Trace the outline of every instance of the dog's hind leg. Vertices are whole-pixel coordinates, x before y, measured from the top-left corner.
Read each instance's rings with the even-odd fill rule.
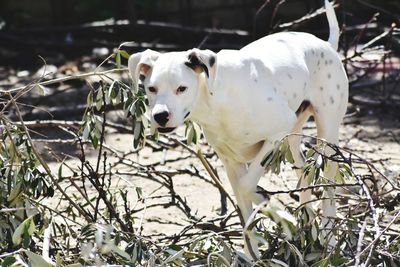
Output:
[[[339,141],[339,127],[342,120],[341,112],[337,112],[335,113],[331,111],[315,113],[315,117],[318,134],[318,138],[323,139],[332,144],[337,145]],[[324,188],[322,204],[322,212],[321,227],[329,245],[333,247],[336,243],[336,238],[331,234],[336,214],[335,189],[332,187]],[[328,183],[336,183],[336,175],[338,166],[337,162],[329,160],[324,171],[324,176]],[[329,156],[333,155],[334,151],[332,148],[327,145],[324,148],[325,155]]]
[[[323,139],[332,144],[338,145],[339,139],[339,128],[345,114],[347,108],[348,90],[348,82],[345,71],[339,59],[336,54],[329,54],[326,50],[325,57],[326,66],[318,72],[312,78],[314,90],[311,90],[311,102],[313,113],[317,128],[317,134],[318,138]],[[333,235],[330,235],[336,215],[335,191],[334,187],[324,188],[322,204],[322,211],[321,228],[323,228],[329,245],[335,245],[335,239]],[[335,179],[338,167],[337,163],[329,160],[327,165],[324,170],[324,178],[326,178],[326,183],[336,183]],[[333,154],[334,150],[327,145],[324,148],[325,155],[329,156]]]
[[[312,114],[312,108],[309,101],[305,101],[299,108],[297,112],[296,111],[297,118],[296,122],[292,130],[290,135],[288,137],[289,146],[293,157],[295,170],[300,182],[299,184],[299,188],[306,187],[310,184],[309,183],[302,173],[302,167],[304,166],[305,162],[304,156],[301,151],[300,148],[302,136],[301,137],[302,129],[304,124]],[[308,205],[311,200],[311,190],[307,190],[300,192],[300,203]]]
[[[328,239],[328,244],[332,246],[336,245],[336,241],[333,235],[330,236],[336,215],[336,209],[335,190],[332,186],[324,189],[322,204],[322,213],[321,226],[324,230],[325,234],[324,234]],[[319,138],[324,139],[328,142],[336,145],[338,144],[339,124],[331,121],[326,121],[322,122],[316,118],[317,121],[318,135]],[[338,166],[337,162],[328,161],[327,165],[324,171],[324,175],[328,183],[336,183],[335,178]],[[333,149],[326,145],[325,149],[325,153],[328,157],[334,153]]]

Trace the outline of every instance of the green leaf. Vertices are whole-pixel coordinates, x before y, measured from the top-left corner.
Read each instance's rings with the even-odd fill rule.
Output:
[[[16,258],[13,256],[8,256],[5,258],[4,259],[1,266],[4,267],[8,267],[14,265],[12,264],[16,262]]]
[[[119,70],[121,67],[121,57],[120,50],[118,50],[116,56],[116,66]]]
[[[315,153],[316,152],[312,149],[308,149],[308,151],[306,153],[306,157],[307,159],[312,157]]]
[[[46,95],[46,89],[44,88],[45,87],[39,84],[36,84],[36,87],[40,95],[42,96]]]
[[[171,249],[167,249],[166,252],[171,255],[160,265],[164,266],[168,263],[172,263],[178,264],[182,263],[181,259],[183,255],[184,251],[184,249],[178,250],[180,251],[175,251]]]
[[[85,141],[90,139],[89,138],[90,132],[91,132],[89,123],[87,122],[85,125],[82,135],[82,139]]]
[[[261,160],[261,165],[264,167],[268,167],[270,164],[272,160],[273,156],[274,152],[273,154],[274,151],[269,152],[267,155],[264,156],[264,157],[262,161]]]
[[[63,161],[62,164],[61,163],[58,169],[58,178],[62,178],[62,173]]]
[[[124,50],[119,50],[119,52],[121,55],[123,57],[127,59],[129,59],[130,55]]]
[[[108,89],[108,93],[107,94],[110,101],[115,98],[116,94],[115,85],[116,87],[116,81],[113,81],[109,87]]]
[[[93,103],[93,91],[91,90],[88,95],[87,98],[87,106],[90,107]]]
[[[313,241],[316,241],[318,238],[318,231],[317,227],[315,223],[313,223],[311,227],[311,234]]]
[[[187,138],[186,136],[187,142],[187,144],[190,145],[194,142],[195,144],[194,138],[195,140],[195,135],[194,131],[192,127],[190,127],[190,129],[188,131]]]
[[[344,264],[349,260],[345,258],[340,255],[334,255],[331,260],[331,264],[334,266],[340,266]],[[388,265],[386,266],[390,266],[392,265]]]
[[[102,102],[103,98],[103,93],[101,89],[102,88],[100,88],[97,93],[96,100],[96,108],[99,112],[100,111],[102,106],[103,100]]]
[[[289,267],[289,265],[288,265],[284,262],[280,260],[276,259],[271,259],[270,261],[276,264],[273,266],[278,266]]]
[[[145,113],[146,109],[145,103],[141,100],[138,100],[136,103],[137,107],[136,105],[136,115],[135,113],[136,118],[139,118],[140,117]]]
[[[316,262],[309,267],[327,267],[329,263],[328,259],[326,258],[321,260],[317,262]]]
[[[304,259],[302,254],[296,246],[289,242],[285,242],[287,243],[290,250],[296,257],[297,255],[297,257],[299,261],[299,266],[306,266],[305,261],[304,263]]]
[[[28,257],[30,261],[30,265],[33,267],[52,267],[53,265],[45,260],[42,256],[27,250],[25,253]]]
[[[33,217],[31,216],[23,221],[15,230],[13,234],[12,239],[14,245],[18,245],[22,242],[22,238],[27,235],[30,236],[34,233],[35,229],[35,225],[33,221]]]
[[[115,98],[114,97],[113,105],[117,105],[121,103],[122,99],[122,91],[120,88],[117,92],[117,94]]]
[[[142,135],[143,132],[142,123],[140,120],[136,120],[134,124],[134,148],[138,148],[141,142],[143,136]]]
[[[91,138],[92,144],[95,149],[97,149],[97,148],[99,144],[99,138],[95,135],[94,134]]]
[[[61,267],[63,262],[62,257],[61,259],[60,251],[58,251],[56,255],[56,265],[54,266],[59,267]]]
[[[305,259],[307,262],[314,261],[320,258],[321,256],[321,252],[314,252],[307,254],[305,257]]]
[[[248,223],[247,231],[250,233],[253,229],[253,228],[264,218],[260,217],[255,219],[249,224]]]
[[[118,245],[117,247],[111,239],[110,242],[108,244],[113,252],[114,252],[126,260],[129,260],[130,259],[130,255],[128,253],[118,247]]]
[[[288,149],[285,154],[285,157],[288,162],[292,164],[294,164],[294,161],[292,153],[290,149]]]
[[[227,245],[225,242],[222,242],[223,247],[222,256],[227,260],[225,261],[229,262],[231,261],[227,259],[231,259],[231,258],[233,254],[232,250]]]
[[[137,140],[139,139],[141,131],[141,121],[136,121],[134,125],[134,139]]]
[[[316,181],[314,179],[316,176],[316,170],[314,165],[313,165],[309,168],[308,172],[307,177],[308,175],[307,179],[308,177],[308,183],[311,184],[315,184],[312,182]]]
[[[134,102],[133,104],[131,104],[128,108],[129,113],[130,113],[133,117],[136,111],[136,106]]]
[[[22,182],[18,182],[11,190],[11,192],[9,194],[7,201],[8,201],[10,206],[14,206],[19,199],[19,198],[22,194],[23,193],[21,188]],[[18,172],[19,171],[15,171],[16,175]],[[12,147],[14,146],[9,146]]]
[[[130,107],[133,102],[133,98],[132,97],[127,97],[125,102],[124,100],[124,102],[123,109],[128,112],[129,112]]]

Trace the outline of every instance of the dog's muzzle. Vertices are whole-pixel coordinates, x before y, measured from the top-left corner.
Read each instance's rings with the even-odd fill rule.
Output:
[[[176,129],[176,127],[159,127],[161,128],[157,128],[158,132],[163,133],[169,133]]]
[[[167,111],[164,111],[157,113],[153,116],[155,121],[161,126],[164,127],[167,123],[169,120],[169,112]]]

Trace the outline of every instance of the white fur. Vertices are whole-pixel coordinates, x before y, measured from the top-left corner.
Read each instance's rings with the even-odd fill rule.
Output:
[[[328,43],[310,34],[294,32],[277,33],[258,40],[239,50],[223,50],[216,54],[211,51],[194,49],[187,51],[161,54],[150,50],[132,55],[129,61],[129,68],[133,78],[137,84],[139,74],[145,75],[143,82],[149,101],[153,126],[162,130],[154,119],[154,115],[161,112],[168,112],[168,121],[164,127],[173,128],[183,124],[185,115],[190,112],[189,118],[202,126],[206,137],[221,159],[225,167],[244,220],[246,221],[253,209],[252,204],[264,200],[256,192],[256,186],[264,171],[260,163],[264,156],[273,149],[274,142],[291,133],[300,133],[303,124],[312,114],[315,118],[319,137],[337,144],[339,127],[346,110],[348,95],[348,81],[340,59],[336,51],[339,34],[337,22],[332,5],[326,1],[327,13],[331,31]],[[300,137],[290,135],[289,140],[296,167],[301,168],[304,164],[304,159],[299,149]],[[328,218],[335,215],[335,204],[332,198],[323,202],[324,227],[332,227],[332,221]],[[191,56],[194,56],[207,66],[209,77],[202,68],[191,69],[183,63]],[[258,257],[257,243],[254,238],[249,237],[251,246],[245,246],[247,253]],[[304,100],[308,100],[312,105],[297,116],[295,112]],[[334,180],[336,165],[332,164],[325,175]],[[311,199],[310,191],[301,193],[301,202],[304,203]],[[186,91],[180,93],[176,90],[181,86],[187,87]],[[157,89],[156,93],[149,92],[149,86]],[[307,182],[302,178],[300,186],[307,186]],[[335,192],[329,191],[327,195],[331,198]]]

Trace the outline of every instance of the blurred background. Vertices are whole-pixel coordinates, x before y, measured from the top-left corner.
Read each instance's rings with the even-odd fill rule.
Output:
[[[313,13],[323,5],[323,0],[204,0],[200,1],[188,0],[78,0],[62,1],[58,0],[0,0],[0,65],[7,65],[31,67],[43,64],[37,55],[41,55],[49,63],[58,65],[69,59],[91,54],[100,56],[107,54],[123,42],[134,41],[129,47],[130,52],[151,48],[164,51],[189,49],[195,47],[207,48],[217,51],[223,48],[239,48],[253,40],[270,33],[286,30],[306,31],[327,39],[327,23],[324,13]],[[396,0],[347,0],[338,2],[337,12],[338,18],[343,28],[342,47],[350,46],[354,36],[370,22],[360,41],[368,40],[382,32],[384,28],[400,22],[400,1]],[[308,14],[314,14],[308,18],[302,18]],[[393,44],[398,47],[398,41]]]

